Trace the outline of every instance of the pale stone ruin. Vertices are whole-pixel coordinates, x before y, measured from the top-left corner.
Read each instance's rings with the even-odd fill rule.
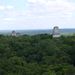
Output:
[[[16,36],[16,32],[14,31],[13,30],[11,35],[13,36]]]
[[[56,25],[53,29],[52,33],[52,37],[55,38],[56,38],[60,37],[60,33],[58,25],[57,27]]]

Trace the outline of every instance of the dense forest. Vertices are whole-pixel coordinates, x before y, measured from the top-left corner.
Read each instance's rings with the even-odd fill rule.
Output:
[[[16,37],[10,36],[6,36],[0,35],[0,75],[75,75],[75,36],[62,36],[59,38],[52,38],[51,35],[45,34],[41,34],[37,35],[32,35],[34,36],[25,35]]]

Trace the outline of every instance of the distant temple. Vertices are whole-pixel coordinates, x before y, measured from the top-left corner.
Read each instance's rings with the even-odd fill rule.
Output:
[[[13,30],[11,35],[13,36],[16,36],[16,32],[14,31]]]
[[[59,28],[60,27],[56,26],[53,28],[52,34],[53,38],[57,38],[60,37],[60,33]]]

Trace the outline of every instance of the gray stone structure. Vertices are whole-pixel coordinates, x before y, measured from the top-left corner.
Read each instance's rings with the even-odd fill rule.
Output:
[[[11,35],[13,36],[16,36],[16,32],[14,31],[13,30]]]
[[[53,29],[53,30],[52,34],[53,38],[57,38],[60,37],[60,33],[58,25],[57,27],[56,25]]]

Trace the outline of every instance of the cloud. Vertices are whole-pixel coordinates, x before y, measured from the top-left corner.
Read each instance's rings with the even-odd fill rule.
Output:
[[[47,14],[52,14],[55,13],[53,14],[62,13],[62,15],[66,14],[67,15],[71,15],[75,10],[75,6],[72,4],[65,0],[28,0],[29,6],[30,9],[33,14],[35,14],[39,13],[37,14],[41,13],[39,14],[43,13],[44,15]]]
[[[6,5],[0,5],[0,11],[4,11],[9,10],[14,8],[14,7],[10,5],[4,6]]]
[[[0,10],[5,10],[5,7],[0,5]]]
[[[9,5],[5,8],[10,9],[8,10],[15,8],[13,6]]]
[[[16,7],[16,11],[14,7],[15,6],[9,5],[3,6],[2,4],[0,7],[0,11],[5,10],[3,11],[5,15],[3,18],[3,24],[5,23],[6,25],[6,23],[11,26],[10,24],[14,25],[13,27],[19,28],[17,27],[18,25],[19,27],[20,28],[31,28],[34,29],[32,28],[36,29],[39,28],[40,29],[44,28],[43,29],[52,27],[54,25],[58,25],[62,27],[65,26],[67,27],[71,25],[69,24],[73,24],[71,23],[72,21],[75,25],[74,21],[71,20],[75,19],[75,17],[73,16],[75,12],[75,7],[74,3],[71,3],[67,0],[27,0],[26,7],[22,6],[19,11],[18,7]],[[21,9],[22,7],[22,11]],[[26,9],[23,9],[24,8]]]
[[[56,16],[56,17],[60,16],[67,17],[71,17],[72,15],[75,11],[75,5],[74,5],[66,0],[28,0],[26,4],[27,4],[27,9],[22,11],[22,10],[17,11],[16,9],[15,11],[13,6],[9,5],[5,7],[2,8],[4,9],[8,9],[11,11],[5,11],[5,14],[9,16],[15,17],[19,17],[19,18],[23,16],[28,17],[26,16],[30,17],[28,16],[33,17],[37,17],[35,18],[40,17],[40,18],[43,17],[47,17]],[[13,10],[11,10],[12,8]]]
[[[14,21],[16,19],[14,18],[4,18],[5,21]]]

